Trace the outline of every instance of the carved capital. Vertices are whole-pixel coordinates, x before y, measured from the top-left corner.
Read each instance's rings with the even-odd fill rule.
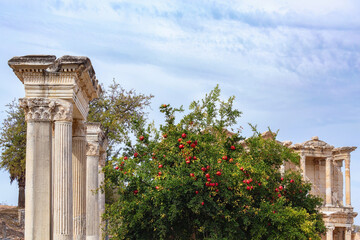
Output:
[[[73,137],[85,137],[86,135],[86,126],[84,121],[82,120],[74,119],[73,124],[73,134],[72,132]]]
[[[326,158],[326,162],[330,162],[330,164],[333,164],[334,160],[335,159],[331,156],[330,156]]]
[[[329,232],[333,232],[335,228],[335,226],[331,225],[327,225],[329,226],[326,226],[327,231]]]
[[[55,100],[46,98],[21,98],[23,99],[19,99],[19,101],[20,107],[24,109],[25,113],[25,117],[26,121],[51,121],[52,119],[52,114],[56,106]]]
[[[86,155],[89,156],[99,156],[100,154],[100,147],[98,143],[94,142],[87,142],[86,151]]]
[[[73,107],[72,103],[69,102],[64,100],[58,100],[57,98],[56,103],[56,105],[54,111],[54,118],[52,118],[56,121],[72,121],[73,111]]]

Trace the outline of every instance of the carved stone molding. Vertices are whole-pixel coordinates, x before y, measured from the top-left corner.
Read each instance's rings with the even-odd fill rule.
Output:
[[[73,107],[72,103],[68,102],[64,100],[45,98],[23,98],[19,100],[20,107],[24,109],[25,113],[25,117],[26,121],[72,121]]]
[[[100,147],[98,143],[94,142],[87,142],[86,151],[86,155],[89,156],[99,156],[100,154]]]
[[[56,102],[56,106],[54,110],[54,120],[57,121],[72,121],[73,117],[73,104],[67,101],[57,99]]]
[[[56,106],[55,100],[51,99],[43,98],[21,98],[23,99],[19,99],[19,101],[20,107],[24,109],[25,113],[25,117],[26,121],[51,121],[52,119],[53,112]]]
[[[332,150],[334,147],[323,141],[319,140],[320,139],[317,136],[313,137],[312,138],[312,139],[303,143],[299,144],[295,144],[289,147],[295,150],[308,149],[313,150],[317,149],[322,150]]]

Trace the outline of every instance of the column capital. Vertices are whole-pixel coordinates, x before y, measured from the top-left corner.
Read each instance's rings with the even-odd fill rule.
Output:
[[[19,99],[19,103],[20,107],[24,109],[26,121],[72,121],[73,109],[73,104],[67,101],[63,100],[47,98],[42,98],[36,97],[38,98],[23,98]]]
[[[54,110],[54,118],[52,118],[56,121],[72,121],[73,119],[73,104],[65,100],[63,100],[57,99],[55,103],[56,105],[55,109]]]
[[[328,161],[332,162],[334,160],[333,156],[327,156],[326,159],[326,161]]]
[[[333,231],[335,228],[335,226],[333,225],[327,225],[326,227],[327,231]]]
[[[86,149],[86,155],[89,156],[99,156],[100,154],[100,145],[96,142],[87,142]]]
[[[20,98],[19,100],[19,104],[22,109],[24,109],[26,122],[27,121],[51,121],[52,119],[53,112],[56,106],[55,101],[54,99],[42,98]]]

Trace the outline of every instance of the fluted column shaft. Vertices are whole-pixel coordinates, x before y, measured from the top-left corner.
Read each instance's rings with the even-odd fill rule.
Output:
[[[75,120],[73,123],[73,137],[72,141],[73,145],[72,154],[73,180],[73,224],[74,240],[82,240],[86,239],[86,146],[85,125],[83,121],[79,120]]]
[[[53,107],[53,101],[45,98],[24,98],[20,100],[20,105],[24,110],[27,123],[26,163],[25,214],[25,239],[30,240],[46,240],[51,238],[51,167],[52,145],[52,127],[51,118]]]
[[[26,185],[25,192],[26,196],[25,201],[25,239],[43,240],[50,239],[51,232],[50,231],[51,207],[51,139],[51,121],[28,121],[27,126],[26,166]]]
[[[332,157],[328,157],[327,159],[326,157],[326,202],[325,206],[332,206]]]
[[[98,170],[99,156],[99,144],[95,142],[87,143],[87,149],[86,186],[86,235],[87,240],[99,240],[99,224],[98,197],[98,193],[94,192],[98,189],[98,174],[99,168]]]
[[[302,154],[300,156],[300,167],[302,171],[302,175],[304,180],[305,180],[306,174],[306,156]]]
[[[352,235],[351,237],[352,233],[351,227],[347,227],[345,231],[345,240],[351,240],[352,239]]]
[[[55,118],[55,148],[54,171],[53,181],[54,189],[54,208],[53,231],[53,240],[73,240],[73,212],[72,205],[73,201],[72,188],[72,104],[62,100],[61,104],[56,111],[57,111]]]
[[[345,160],[345,190],[346,206],[351,206],[351,191],[350,174],[350,154]]]
[[[99,212],[99,235],[100,239],[104,239],[104,232],[103,230],[105,226],[104,220],[103,222],[102,217],[105,212],[105,192],[100,190],[98,191],[99,197],[98,195],[99,200],[98,204]],[[102,184],[103,185],[105,177],[104,178],[104,173],[102,170],[105,165],[106,153],[107,152],[102,152],[100,158],[99,164],[98,167],[99,167],[98,184],[99,188]]]
[[[333,232],[335,228],[334,226],[329,226],[327,227],[326,228],[326,240],[333,240]]]

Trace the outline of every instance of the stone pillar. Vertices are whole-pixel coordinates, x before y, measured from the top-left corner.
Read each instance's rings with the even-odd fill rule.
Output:
[[[99,162],[102,167],[105,162],[106,154],[107,141],[101,127],[100,123],[87,123],[86,126],[87,154],[87,171],[86,186],[87,190],[86,197],[87,200],[86,207],[87,208],[86,215],[87,220],[86,225],[86,239],[89,240],[99,239],[100,235],[99,205],[101,210],[102,206],[99,200],[104,201],[99,193],[99,180],[101,183],[102,177],[100,173],[100,180],[99,177]]]
[[[332,159],[333,161],[332,157],[328,157],[327,159],[326,157],[326,202],[325,206],[332,206]]]
[[[301,154],[300,157],[300,167],[302,171],[302,175],[305,182],[306,176],[306,156],[303,154]]]
[[[72,141],[73,145],[72,154],[73,180],[73,230],[74,240],[84,240],[86,237],[86,131],[84,121],[80,120],[74,120],[73,125],[73,136]]]
[[[25,98],[20,100],[20,105],[24,110],[27,123],[26,167],[25,210],[25,239],[30,240],[46,240],[51,239],[51,167],[52,145],[52,125],[51,120],[54,103],[52,100],[44,98]]]
[[[335,228],[334,226],[326,226],[326,240],[333,240],[333,232]]]
[[[345,240],[351,240],[352,238],[352,231],[351,227],[347,227],[345,231]]]
[[[54,118],[55,122],[55,150],[54,173],[53,179],[54,179],[54,199],[53,240],[73,240],[73,213],[72,204],[73,200],[72,189],[72,119],[73,105],[65,100],[57,100],[58,103],[55,110],[55,114]]]
[[[86,240],[99,240],[99,221],[98,200],[98,195],[95,191],[97,190],[98,186],[98,166],[100,151],[99,143],[95,142],[87,142],[87,158],[86,195]]]
[[[101,190],[99,190],[98,195],[99,193],[98,199],[99,197],[99,222],[100,226],[99,231],[99,235],[100,239],[104,239],[104,232],[103,230],[105,226],[105,222],[102,219],[102,217],[105,212],[105,192]],[[106,156],[106,152],[102,152],[100,157],[99,166],[98,185],[99,187],[103,185],[105,177],[104,178],[104,173],[102,170],[105,165]]]
[[[345,190],[346,202],[346,206],[350,207],[351,205],[351,193],[350,176],[350,153],[345,159]]]
[[[315,190],[316,195],[319,195],[319,197],[321,193],[320,192],[320,166],[319,168],[320,161],[317,159],[315,159],[314,162],[314,184],[316,187],[316,192]]]

